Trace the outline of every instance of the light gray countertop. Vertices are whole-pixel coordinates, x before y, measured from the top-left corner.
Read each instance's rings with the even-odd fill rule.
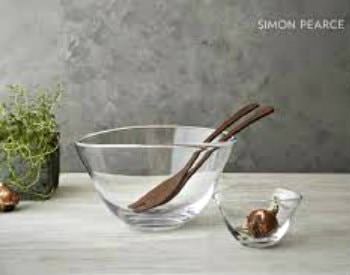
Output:
[[[23,202],[15,212],[0,214],[0,275],[31,274],[35,275],[78,274],[237,274],[350,274],[350,175],[332,174],[224,174],[222,184],[239,183],[244,193],[244,185],[255,181],[263,186],[270,185],[286,186],[303,194],[305,199],[297,213],[297,221],[295,228],[279,246],[268,249],[255,249],[243,247],[233,239],[223,224],[215,206],[212,202],[199,217],[178,230],[158,233],[146,233],[132,230],[121,222],[105,207],[95,191],[87,174],[61,174],[60,188],[51,200],[43,202]]]

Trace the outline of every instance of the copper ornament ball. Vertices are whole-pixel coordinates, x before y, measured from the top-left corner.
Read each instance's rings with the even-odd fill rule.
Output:
[[[18,203],[20,199],[19,195],[16,192],[12,191],[8,188],[2,183],[0,181],[0,211],[6,212],[8,211],[12,211]]]
[[[248,215],[246,225],[249,232],[253,237],[257,238],[261,238],[269,236],[272,233],[277,229],[278,225],[278,221],[276,217],[277,211],[275,210],[258,209],[254,210]]]

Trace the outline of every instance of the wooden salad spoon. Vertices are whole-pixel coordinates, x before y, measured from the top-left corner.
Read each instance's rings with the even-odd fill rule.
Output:
[[[175,174],[164,181],[133,203],[128,206],[129,208],[134,209],[140,208],[142,206],[160,205],[164,200],[158,194],[165,192],[167,193],[174,189],[171,187],[176,187],[179,183],[185,176],[189,168],[195,163],[199,156],[202,150],[198,150],[193,153],[191,157],[182,169]],[[243,107],[236,112],[229,118],[221,124],[204,140],[205,144],[211,142],[230,126],[241,118],[254,110],[260,106],[254,103],[253,104],[249,104]]]
[[[203,157],[198,161],[194,167],[190,169],[193,166],[200,154],[206,149],[204,148],[195,152],[183,168],[173,176],[159,184],[135,202],[128,206],[136,212],[143,212],[155,207],[163,204],[169,201],[179,193],[190,178],[205,162],[217,148],[213,148],[205,153]],[[236,134],[258,120],[272,113],[274,109],[271,107],[261,107],[250,117],[242,122],[231,130],[218,141],[224,142],[229,140]],[[227,120],[222,123],[204,142],[206,143],[212,141],[226,129],[239,119],[258,108],[258,104],[250,104],[241,109]]]

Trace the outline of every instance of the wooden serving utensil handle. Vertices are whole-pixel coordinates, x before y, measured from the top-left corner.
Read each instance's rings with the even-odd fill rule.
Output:
[[[256,103],[252,103],[244,106],[236,112],[230,117],[217,127],[204,141],[204,143],[208,143],[211,142],[234,123],[254,110],[260,106]],[[190,159],[189,159],[184,167],[186,170],[190,169],[193,164],[195,163],[203,149],[200,149],[193,153]]]
[[[236,126],[229,131],[220,141],[224,142],[227,141],[232,138],[237,134],[257,121],[269,115],[274,112],[274,108],[270,106],[265,106],[257,109],[253,115],[244,120]]]
[[[243,107],[226,120],[220,125],[216,128],[214,132],[207,137],[204,141],[204,143],[208,143],[211,142],[225,130],[229,127],[235,122],[242,118],[242,117],[246,115],[255,109],[259,107],[259,104],[255,103],[251,103],[253,104],[249,104]]]
[[[229,131],[225,136],[220,139],[221,142],[225,142],[229,140],[235,136],[235,135],[251,125],[257,121],[269,115],[274,112],[274,108],[269,106],[264,106],[266,107],[261,107],[257,109],[255,113],[251,116],[244,120],[236,126]],[[211,155],[214,151],[215,151],[219,148],[213,148],[205,153],[201,159],[189,170],[187,174],[183,180],[186,182],[205,162]]]

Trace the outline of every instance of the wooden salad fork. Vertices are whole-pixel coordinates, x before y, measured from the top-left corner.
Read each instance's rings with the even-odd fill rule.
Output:
[[[136,201],[128,206],[136,212],[143,212],[166,203],[175,197],[182,189],[187,182],[193,175],[205,162],[217,148],[213,148],[205,153],[201,159],[197,161],[198,158],[205,149],[205,147],[193,153],[191,157],[184,167],[175,174],[152,189]],[[259,104],[249,104],[242,108],[228,119],[223,122],[211,135],[206,138],[204,142],[207,143],[211,142],[237,121],[259,107]],[[220,142],[224,142],[229,140],[236,134],[258,120],[272,113],[274,108],[270,107],[260,107],[254,114],[247,119],[243,120],[240,124],[233,128],[229,132],[219,139]]]

